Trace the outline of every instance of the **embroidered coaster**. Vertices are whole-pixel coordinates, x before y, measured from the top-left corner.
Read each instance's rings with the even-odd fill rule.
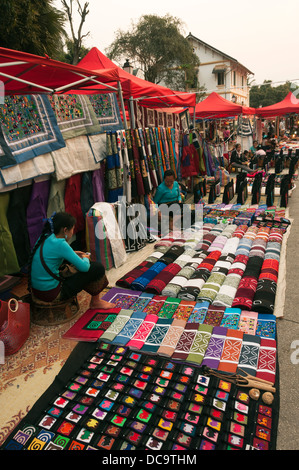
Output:
[[[232,373],[236,372],[242,345],[243,332],[237,330],[227,329],[227,335],[225,341],[221,358],[218,368],[218,370],[221,370]]]
[[[258,362],[260,347],[260,337],[253,335],[249,335],[244,333],[242,345],[237,372],[242,375],[242,372],[238,370],[241,369],[245,372],[251,375],[255,376],[257,371]]]
[[[257,370],[256,377],[266,380],[274,384],[276,375],[276,340],[272,339],[261,338],[260,349]]]
[[[147,339],[142,347],[142,352],[149,353],[156,353],[161,345],[172,324],[173,320],[166,318],[158,318],[158,319],[151,332]]]
[[[173,319],[173,320],[170,327],[157,352],[158,354],[170,357],[174,352],[178,342],[184,330],[187,321],[178,319]]]
[[[194,340],[187,358],[187,362],[195,363],[200,365],[204,357],[205,352],[208,346],[213,330],[213,326],[209,325],[200,324],[195,336]]]
[[[187,323],[183,332],[178,342],[174,352],[172,355],[172,359],[177,360],[186,360],[188,356],[199,326],[199,324],[197,323]]]
[[[227,328],[215,326],[213,329],[211,337],[203,359],[202,366],[206,366],[213,369],[217,369],[222,355],[223,348],[227,333]]]
[[[147,314],[145,318],[140,326],[134,335],[129,341],[127,344],[128,347],[135,349],[141,349],[152,330],[157,322],[159,316],[151,314]]]

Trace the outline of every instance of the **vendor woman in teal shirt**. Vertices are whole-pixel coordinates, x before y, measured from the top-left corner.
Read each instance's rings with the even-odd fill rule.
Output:
[[[175,174],[173,170],[166,170],[164,174],[164,180],[158,187],[155,194],[153,200],[156,205],[160,206],[164,204],[168,205],[172,205],[177,203],[177,214],[176,212],[172,215],[167,211],[168,220],[169,226],[169,230],[172,231],[173,227],[174,219],[177,220],[181,217],[181,213],[179,205],[183,204],[182,203],[182,196],[180,191],[180,187],[178,183],[175,179]],[[163,206],[159,208],[158,219],[161,226],[161,222],[163,214]]]
[[[173,203],[177,202],[182,204],[182,198],[179,185],[177,181],[175,181],[175,173],[171,170],[166,170],[164,174],[164,180],[158,187],[155,195],[153,200],[156,204]]]
[[[32,251],[29,264],[29,283],[28,287],[35,298],[47,302],[51,302],[55,300],[65,300],[73,297],[78,293],[83,290],[91,295],[90,308],[97,308],[104,309],[113,308],[114,304],[105,301],[100,298],[99,294],[108,284],[105,274],[105,268],[101,263],[90,261],[90,254],[83,252],[73,250],[69,243],[73,235],[75,226],[76,220],[72,215],[64,212],[60,212],[50,217],[46,222],[42,233],[35,245]],[[75,273],[63,280],[60,274],[60,267],[65,262],[71,265],[75,268]]]

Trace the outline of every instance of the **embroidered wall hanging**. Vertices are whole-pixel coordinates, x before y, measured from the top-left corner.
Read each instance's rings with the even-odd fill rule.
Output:
[[[54,112],[46,95],[26,95],[24,96],[9,96],[5,98],[5,104],[0,107],[1,132],[0,139],[0,167],[3,168],[17,163],[21,163],[43,154],[65,147],[65,143],[57,123]],[[12,159],[16,160],[13,163]],[[4,152],[5,158],[3,156]]]

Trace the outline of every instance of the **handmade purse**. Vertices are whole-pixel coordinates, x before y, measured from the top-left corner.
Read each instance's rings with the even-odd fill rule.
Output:
[[[46,264],[44,260],[43,253],[43,246],[44,242],[43,241],[40,247],[40,259],[42,264],[44,268],[48,273],[50,275],[61,283],[65,278],[69,277],[78,272],[76,268],[74,266],[67,263],[63,263],[60,267],[59,272],[59,276],[58,276],[50,270],[50,269]]]
[[[0,300],[0,340],[4,345],[5,357],[16,353],[23,345],[29,336],[30,326],[30,307],[29,303],[22,302],[15,299],[11,299],[7,302]]]

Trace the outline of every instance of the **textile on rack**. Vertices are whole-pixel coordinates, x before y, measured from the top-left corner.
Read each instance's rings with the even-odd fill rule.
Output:
[[[27,207],[26,212],[27,227],[30,243],[31,250],[35,244],[42,233],[46,217],[47,219],[47,209],[49,196],[50,186],[50,180],[44,180],[46,181],[34,182],[33,184],[29,203]]]
[[[22,267],[28,263],[31,251],[29,236],[27,228],[27,219],[26,212],[30,199],[32,189],[30,184],[26,186],[17,188],[9,193],[9,203],[7,211],[7,220],[18,262],[19,266]],[[0,258],[4,261],[4,256]]]
[[[104,186],[105,178],[105,166],[101,165],[99,169],[94,170],[92,174],[92,176],[93,198],[95,202],[104,202],[105,200]]]
[[[5,275],[10,273],[14,273],[19,271],[19,265],[13,241],[8,222],[7,215],[8,209],[9,207],[10,195],[7,191],[6,193],[0,194],[0,256],[1,260],[0,269],[0,276]]]
[[[98,124],[100,128],[100,133],[111,131],[115,131],[120,130],[124,127],[122,122],[119,108],[116,95],[115,93],[109,93],[105,94],[97,94],[87,95],[90,102],[96,117]]]
[[[93,133],[97,133],[101,132],[101,128],[89,99],[87,95],[77,95],[73,94],[65,95],[58,95],[55,94],[51,95],[47,95],[51,106],[55,114],[58,126],[65,140],[81,135],[85,135]]]
[[[122,162],[117,147],[117,139],[116,132],[107,132],[106,136],[107,140],[107,147],[106,170],[107,194],[107,202],[116,202],[119,197],[123,195],[123,171]]]
[[[4,168],[1,168],[0,172],[2,180],[0,183],[0,188],[2,185],[3,180],[3,187],[7,190],[11,190],[11,185],[28,183],[29,185],[33,178],[46,177],[51,175],[55,173],[55,169],[51,152],[38,156],[18,164]]]
[[[96,162],[91,148],[89,144],[88,137],[84,135],[65,140],[65,147],[51,152],[51,156],[55,167],[55,176],[58,181],[69,178],[73,175],[87,171],[93,171],[100,168],[100,163]]]
[[[10,160],[14,159],[16,161],[7,161],[7,157],[2,156],[0,150],[0,168],[24,162],[37,156],[45,154],[59,149],[65,147],[65,143],[60,130],[57,124],[56,118],[48,99],[47,95],[29,95],[19,96],[15,96],[6,96],[4,105],[0,110],[0,117],[2,124],[1,128],[0,145],[4,150],[6,154],[11,155]]]
[[[65,212],[65,205],[64,198],[65,192],[66,180],[57,181],[55,177],[51,177],[50,182],[49,198],[48,200],[47,215],[48,219],[54,212]]]
[[[114,210],[111,204],[104,202],[96,202],[90,209],[86,218],[88,226],[89,245],[92,253],[97,255],[96,260],[101,261],[105,266],[105,263],[99,257],[99,253],[98,248],[103,245],[107,248],[106,252],[111,250],[111,255],[113,262],[113,266],[117,268],[123,264],[126,261],[127,257],[124,244]]]
[[[79,173],[72,176],[66,181],[64,199],[65,207],[65,211],[70,214],[76,218],[76,222],[74,232],[74,234],[84,231],[85,227],[85,221],[83,213],[81,206],[81,199],[82,179],[82,175],[83,174]]]

